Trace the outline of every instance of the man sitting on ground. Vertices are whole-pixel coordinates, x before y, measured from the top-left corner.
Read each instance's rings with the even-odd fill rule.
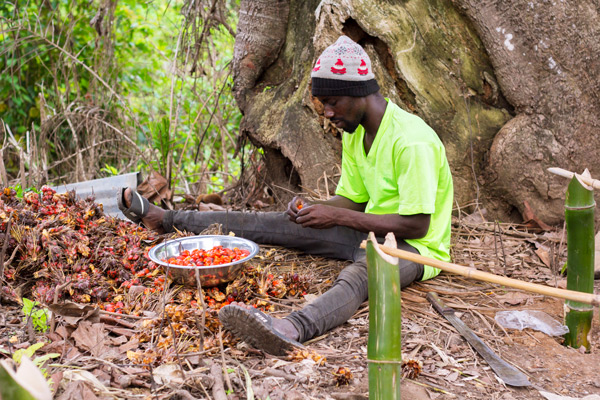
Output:
[[[241,303],[233,303],[220,309],[219,317],[225,328],[251,345],[274,355],[285,355],[305,341],[322,334],[347,321],[367,298],[366,252],[358,247],[372,230],[379,239],[392,231],[398,241],[398,248],[449,262],[453,185],[444,147],[434,131],[421,118],[404,111],[381,94],[371,68],[371,61],[362,47],[345,36],[341,36],[335,43],[326,49],[318,59],[312,71],[312,93],[324,105],[324,116],[345,131],[343,138],[342,172],[335,197],[324,201],[309,201],[297,196],[288,204],[287,212],[223,212],[167,211],[153,205],[134,191],[123,189],[119,197],[121,210],[133,221],[142,221],[150,229],[165,233],[176,229],[199,233],[215,222],[237,235],[259,243],[294,248],[310,254],[354,261],[340,273],[330,290],[306,306],[282,319],[272,317],[257,309]],[[417,280],[429,279],[440,273],[437,269],[400,259],[399,268],[402,288]]]

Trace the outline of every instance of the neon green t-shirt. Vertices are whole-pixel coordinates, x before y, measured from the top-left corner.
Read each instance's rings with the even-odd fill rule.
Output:
[[[424,238],[404,240],[417,249],[421,255],[445,261],[450,261],[449,253],[451,229],[451,215],[453,199],[453,184],[444,146],[434,131],[420,118],[403,110],[387,99],[388,104],[378,131],[368,155],[365,152],[363,141],[365,133],[363,126],[359,126],[354,133],[344,132],[342,140],[343,148],[341,177],[335,193],[358,203],[367,202],[365,212],[375,214],[397,214],[401,215],[430,214],[430,227]],[[423,280],[429,279],[438,275],[441,270],[425,265]]]

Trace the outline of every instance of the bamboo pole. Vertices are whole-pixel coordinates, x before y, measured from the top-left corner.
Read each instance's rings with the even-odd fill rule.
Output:
[[[598,295],[550,287],[534,283],[526,282],[511,278],[504,277],[478,270],[474,268],[462,266],[457,264],[446,262],[384,245],[380,245],[379,248],[388,255],[427,265],[468,278],[502,285],[531,292],[563,299],[575,301],[596,306],[600,306],[600,296]],[[366,248],[366,241],[362,241],[361,248]]]
[[[593,293],[594,285],[594,254],[595,250],[594,235],[594,220],[595,202],[592,188],[581,181],[580,175],[572,177],[567,189],[565,205],[565,216],[567,236],[567,289],[587,293]],[[590,346],[588,335],[591,329],[593,314],[593,306],[570,300],[566,300],[565,305],[565,324],[570,330],[565,336],[565,345],[577,348],[584,346],[589,352]],[[590,172],[586,169],[581,177],[590,178]]]
[[[398,272],[398,259],[390,256],[378,249],[379,245],[374,234],[370,232],[367,244],[367,262],[369,302],[369,329],[367,349],[368,366],[369,398],[376,400],[400,400],[401,392],[402,362],[401,355],[401,291],[400,276]],[[386,245],[397,247],[394,235],[390,233],[386,238]]]

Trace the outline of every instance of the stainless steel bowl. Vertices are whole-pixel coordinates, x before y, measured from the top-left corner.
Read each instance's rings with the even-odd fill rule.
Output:
[[[175,283],[190,286],[197,286],[195,271],[198,268],[202,287],[209,287],[232,281],[239,275],[245,263],[255,256],[259,250],[259,246],[255,243],[249,240],[233,236],[217,235],[201,235],[174,239],[160,244],[152,248],[149,252],[149,256],[152,261],[160,265],[167,274]],[[219,245],[225,248],[237,248],[250,251],[250,254],[246,258],[234,262],[212,266],[182,266],[169,264],[161,260],[177,256],[184,250],[202,249],[207,250]]]

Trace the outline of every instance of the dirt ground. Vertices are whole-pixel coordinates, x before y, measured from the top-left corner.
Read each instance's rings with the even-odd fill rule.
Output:
[[[59,399],[194,399],[366,399],[368,395],[367,341],[368,331],[368,304],[364,304],[349,322],[307,343],[308,353],[294,359],[283,359],[263,354],[234,341],[225,332],[210,350],[185,351],[180,345],[173,362],[147,365],[133,360],[129,352],[136,350],[144,323],[138,318],[124,316],[115,322],[82,322],[70,326],[58,317],[55,332],[43,335],[32,332],[31,326],[24,323],[18,305],[5,303],[0,314],[0,353],[6,357],[17,349],[25,348],[38,341],[46,342],[45,351],[61,355],[45,365]],[[558,321],[563,322],[563,301],[540,295],[443,273],[430,281],[415,283],[402,292],[402,324],[403,360],[406,364],[401,396],[406,399],[544,399],[540,391],[575,399],[600,394],[597,367],[600,363],[600,335],[598,310],[595,311],[591,336],[592,349],[589,353],[563,346],[561,337],[553,337],[531,329],[519,330],[503,328],[493,320],[496,312],[507,310],[542,310]],[[567,280],[558,273],[565,260],[566,246],[562,230],[533,232],[529,227],[493,223],[477,218],[454,220],[453,261],[458,264],[549,286],[564,287]],[[284,316],[327,289],[346,263],[307,256],[283,249],[263,247],[257,261],[268,267],[273,275],[291,270],[311,277],[308,293],[300,298],[277,298],[265,296],[265,304],[271,304],[274,316]],[[443,317],[434,310],[425,298],[429,291],[435,291],[485,343],[503,358],[528,376],[532,386],[527,388],[514,388],[503,384],[485,362]],[[351,373],[342,377],[340,367]],[[95,335],[94,347],[87,343]],[[595,286],[597,294],[600,284],[598,280]],[[100,342],[102,351],[95,347]]]

